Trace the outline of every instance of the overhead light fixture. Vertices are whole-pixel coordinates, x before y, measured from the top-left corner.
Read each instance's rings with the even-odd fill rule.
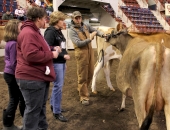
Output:
[[[98,19],[96,18],[92,18],[89,20],[94,21],[98,21]]]
[[[72,13],[67,13],[67,15],[72,16]]]

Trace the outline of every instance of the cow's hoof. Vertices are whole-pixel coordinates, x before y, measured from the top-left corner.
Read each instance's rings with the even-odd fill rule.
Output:
[[[118,108],[118,112],[121,112],[125,110],[125,108]]]
[[[97,94],[97,91],[92,91],[93,94]]]
[[[114,92],[116,90],[114,88],[110,89],[110,90]]]

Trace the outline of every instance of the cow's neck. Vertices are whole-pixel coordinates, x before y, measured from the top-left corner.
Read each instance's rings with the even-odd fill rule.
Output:
[[[124,52],[129,43],[133,38],[128,34],[122,38],[120,38],[120,43],[122,44],[118,44],[121,46],[119,48],[121,49],[119,49],[122,55],[123,55]]]

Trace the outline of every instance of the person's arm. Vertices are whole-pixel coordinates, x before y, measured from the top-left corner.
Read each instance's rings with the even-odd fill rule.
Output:
[[[3,13],[2,20],[6,20],[6,15],[4,14]]]
[[[90,25],[86,25],[89,30],[90,34],[91,33],[95,31],[98,33],[95,35],[102,37],[104,36],[104,33],[100,31],[99,31],[91,26]]]
[[[53,59],[53,53],[49,50],[45,51],[39,48],[41,48],[39,41],[40,42],[39,37],[36,36],[36,34],[31,33],[33,34],[28,34],[24,36],[23,35],[23,40],[21,45],[21,49],[23,53],[23,56],[26,61],[30,63],[37,64],[44,63],[48,62],[48,61]],[[45,43],[44,42],[45,42],[42,38],[41,41],[44,41],[40,44],[47,44]]]
[[[49,46],[54,47],[55,39],[55,32],[52,30],[46,30],[44,33],[44,37],[47,42],[49,45]]]
[[[69,36],[72,42],[78,47],[83,47],[90,43],[91,41],[89,38],[82,41],[82,39],[81,41],[76,31],[72,29],[70,29],[69,32]]]
[[[21,12],[21,16],[24,16],[25,11],[22,9]]]
[[[46,41],[50,47],[51,51],[52,51],[56,50],[54,49],[55,45],[54,47],[55,40],[55,36],[54,31],[50,30],[46,30],[44,33],[44,37]],[[59,46],[59,45],[58,44],[58,46]]]
[[[10,15],[10,19],[13,19],[13,15],[11,13]]]
[[[18,9],[15,10],[15,15],[19,16],[18,15]]]
[[[10,64],[11,68],[16,68],[16,43],[14,43],[9,47],[10,54],[10,58],[9,61],[10,59]],[[14,72],[16,71],[14,70],[13,70]]]
[[[48,44],[49,44],[50,48],[52,48],[52,51],[55,46],[60,46],[60,43],[58,42],[61,42],[56,40],[56,35],[54,31],[52,30],[46,30],[44,34],[44,37]],[[64,53],[62,52],[60,52],[58,56],[59,57],[64,57]]]

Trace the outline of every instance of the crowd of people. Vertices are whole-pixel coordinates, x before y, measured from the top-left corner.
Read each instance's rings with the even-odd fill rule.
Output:
[[[25,18],[26,14],[26,9],[24,9],[20,6],[18,6],[17,10],[16,8],[14,14],[12,14],[10,10],[6,10],[6,11],[2,16],[2,20],[10,20],[15,18],[21,21],[23,21],[27,18]]]
[[[66,39],[63,34],[61,30],[65,28],[65,24],[64,20],[68,17],[65,14],[59,11],[55,11],[50,14],[49,26],[46,30],[43,36],[40,32],[40,28],[44,28],[46,21],[47,12],[43,8],[37,7],[33,7],[27,10],[27,19],[22,25],[20,18],[24,15],[20,15],[20,11],[16,12],[18,15],[18,20],[16,19],[9,20],[5,27],[5,31],[4,40],[6,41],[5,54],[5,61],[4,78],[8,86],[9,94],[10,98],[8,107],[4,110],[3,115],[3,130],[47,130],[48,126],[46,118],[46,104],[48,97],[50,82],[53,82],[53,86],[51,94],[50,104],[51,108],[53,114],[56,119],[62,122],[67,122],[68,120],[62,113],[66,111],[61,107],[62,95],[62,90],[64,83],[65,72],[67,68],[66,61],[70,59],[70,57],[66,49]],[[89,25],[82,22],[82,14],[78,11],[74,11],[72,17],[72,23],[71,27],[69,31],[69,35],[74,45],[75,51],[75,56],[77,63],[77,78],[78,90],[80,98],[80,103],[83,105],[89,105],[89,95],[88,88],[92,79],[94,68],[94,55],[91,43],[95,35],[105,38],[105,34],[95,29]],[[20,104],[20,111],[22,118],[23,116],[22,126],[20,127],[14,125],[14,121],[16,109],[18,104]]]
[[[26,16],[27,11],[28,7],[28,6],[24,8],[20,6],[19,6],[15,9],[14,13],[12,12],[8,9],[7,9],[5,13],[4,12],[1,19],[4,20],[6,20],[15,19],[13,18],[18,19],[22,21],[25,21],[27,19]],[[36,6],[43,8],[46,10],[48,16],[53,12],[53,8],[52,4],[51,4],[47,6],[44,4],[46,3],[42,4],[43,3],[39,0],[36,0],[35,2]]]

